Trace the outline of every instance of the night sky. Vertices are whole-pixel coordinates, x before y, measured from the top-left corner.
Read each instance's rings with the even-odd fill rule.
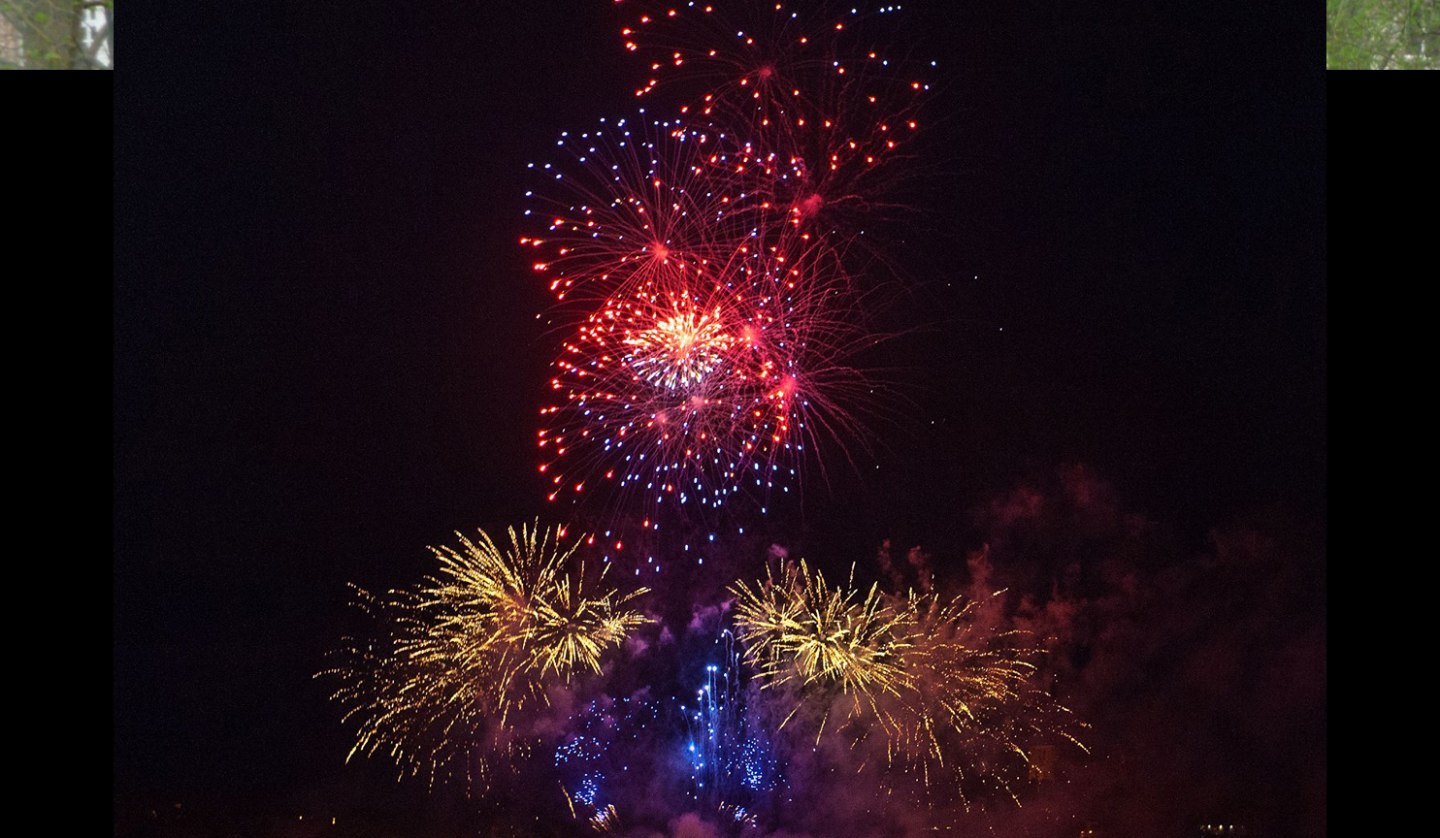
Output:
[[[1292,54],[1272,45],[1316,40],[1287,10],[1248,3],[1191,17],[1148,5],[976,4],[915,0],[902,29],[906,51],[941,59],[921,148],[926,174],[906,197],[913,215],[892,245],[908,290],[881,319],[898,333],[881,355],[907,399],[875,428],[876,447],[836,458],[770,530],[828,568],[870,562],[884,539],[933,551],[938,574],[971,579],[986,544],[994,580],[1031,595],[1027,616],[1082,649],[1061,666],[1100,752],[1083,806],[1105,835],[1142,835],[1236,813],[1276,835],[1324,832],[1326,443],[1323,106],[1320,46]],[[535,319],[549,301],[518,246],[525,163],[544,158],[559,133],[634,112],[633,88],[643,71],[619,47],[617,10],[601,0],[535,0],[526,3],[400,4],[360,13],[294,6],[226,22],[219,40],[121,58],[148,85],[117,111],[117,259],[114,295],[114,768],[117,824],[160,804],[269,815],[423,809],[420,792],[391,783],[383,764],[342,765],[350,740],[315,673],[349,624],[347,581],[374,589],[415,583],[454,531],[519,523],[547,513],[533,439],[558,338]],[[1147,822],[1129,796],[1170,813]]]

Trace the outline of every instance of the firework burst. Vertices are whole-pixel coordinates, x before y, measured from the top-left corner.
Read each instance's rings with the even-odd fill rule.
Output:
[[[568,683],[583,672],[600,673],[602,655],[648,619],[624,606],[647,588],[622,595],[613,588],[602,588],[608,567],[588,576],[584,564],[571,562],[576,547],[563,548],[558,530],[534,526],[508,530],[509,543],[500,547],[483,531],[473,540],[457,533],[461,547],[431,548],[441,563],[439,572],[414,589],[378,597],[356,587],[356,603],[380,628],[378,639],[348,639],[337,653],[339,665],[318,674],[337,678],[340,684],[331,697],[345,707],[344,720],[357,725],[356,743],[349,756],[387,754],[406,775],[424,775],[432,783],[443,774],[465,777],[471,790],[486,786],[496,757],[510,756],[529,747],[516,724],[516,714],[549,701],[547,686]]]
[[[643,2],[626,4],[625,49],[649,58],[652,78],[635,93],[648,101],[662,84],[698,92],[669,119],[603,120],[595,130],[560,135],[560,161],[530,164],[543,181],[526,194],[533,232],[519,239],[555,299],[546,321],[566,335],[550,384],[556,400],[543,408],[538,440],[549,500],[573,502],[605,524],[636,503],[653,526],[666,508],[713,529],[732,518],[737,508],[765,513],[774,494],[797,490],[804,453],[838,441],[841,451],[869,436],[854,407],[875,405],[878,387],[856,355],[880,341],[869,329],[878,298],[861,289],[877,262],[863,232],[886,202],[888,162],[919,126],[914,113],[930,84],[876,47],[868,26],[899,11],[898,5],[803,14],[783,4],[692,3],[656,8]]]
[[[812,574],[803,559],[798,566],[787,564],[778,579],[772,575],[755,588],[739,581],[731,589],[736,596],[735,618],[747,661],[767,688],[792,684],[803,694],[825,697],[825,711],[816,733],[817,741],[823,734],[829,714],[829,701],[838,693],[852,698],[851,716],[867,711],[882,715],[883,696],[897,696],[912,685],[911,674],[902,666],[909,614],[892,606],[874,585],[863,597],[853,586],[853,567],[850,585],[831,587],[818,571]],[[799,709],[799,705],[784,719],[787,724]]]
[[[757,585],[734,584],[736,624],[747,658],[763,685],[793,703],[782,726],[807,707],[819,718],[814,739],[819,744],[835,707],[846,713],[839,727],[852,748],[877,737],[883,744],[889,780],[917,774],[924,789],[955,796],[965,804],[996,789],[1018,802],[1014,786],[1029,775],[1029,747],[1061,740],[1085,749],[1070,731],[1077,726],[1066,709],[1032,684],[1043,648],[1029,642],[1024,632],[994,629],[995,621],[978,619],[979,604],[932,594],[886,595],[873,585],[864,595],[852,583],[833,587],[802,562]]]
[[[791,492],[807,442],[862,437],[849,404],[860,404],[877,388],[850,358],[876,341],[863,327],[866,298],[856,294],[832,247],[784,222],[784,215],[763,202],[745,208],[748,192],[727,190],[697,175],[703,165],[730,171],[721,156],[693,157],[702,140],[676,127],[656,125],[646,140],[581,135],[574,161],[612,191],[604,201],[582,184],[577,202],[551,215],[547,234],[523,241],[554,256],[536,265],[549,274],[558,301],[585,313],[564,345],[550,386],[560,399],[540,411],[545,424],[538,437],[552,502],[564,497],[577,503],[597,494],[615,509],[636,498],[652,517],[662,506],[687,507],[712,524],[741,491],[763,509],[772,492]]]

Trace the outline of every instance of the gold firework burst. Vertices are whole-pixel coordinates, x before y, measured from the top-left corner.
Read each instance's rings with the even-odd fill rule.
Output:
[[[464,775],[472,789],[486,786],[496,757],[510,757],[527,745],[514,723],[517,712],[548,702],[547,685],[570,682],[584,672],[600,673],[602,653],[619,646],[632,630],[650,620],[625,606],[645,588],[624,595],[603,585],[609,565],[589,575],[583,562],[572,562],[577,547],[563,548],[558,529],[535,526],[508,530],[508,543],[500,547],[483,531],[473,540],[457,533],[461,547],[432,548],[440,563],[440,571],[410,591],[392,591],[382,598],[356,587],[356,603],[381,629],[379,639],[348,640],[337,653],[339,664],[318,674],[340,680],[332,698],[345,707],[344,719],[359,726],[351,755],[386,753],[405,774],[426,774],[431,783],[443,772]]]
[[[906,596],[884,594],[873,584],[865,594],[854,586],[854,567],[847,585],[833,587],[803,562],[752,586],[741,581],[730,588],[736,596],[735,619],[748,662],[765,689],[791,685],[784,695],[794,702],[782,724],[788,724],[802,708],[810,707],[820,718],[814,739],[821,741],[833,706],[847,707],[846,730],[852,747],[870,736],[883,736],[887,767],[894,774],[917,773],[924,787],[953,793],[967,805],[970,793],[985,787],[998,788],[1018,802],[1013,785],[1028,773],[1031,745],[1063,740],[1085,749],[1070,731],[1077,725],[1066,709],[1033,684],[1043,650],[1024,632],[1000,628],[1003,622],[982,613],[991,604],[910,591]],[[837,704],[837,694],[852,699]]]

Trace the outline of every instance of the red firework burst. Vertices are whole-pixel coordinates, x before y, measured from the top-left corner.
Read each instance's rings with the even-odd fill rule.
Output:
[[[734,36],[713,4],[643,14],[624,31],[632,52],[669,51],[669,63],[651,63],[657,77],[636,93],[648,97],[664,78],[709,80],[695,107],[678,108],[685,120],[603,123],[598,130],[560,137],[564,161],[531,166],[546,180],[526,212],[541,228],[521,239],[556,299],[551,322],[568,332],[550,384],[556,400],[544,408],[538,440],[551,501],[602,498],[614,509],[639,498],[647,512],[672,504],[693,509],[708,522],[743,498],[756,501],[763,512],[771,495],[797,486],[800,460],[820,441],[853,441],[864,432],[852,411],[877,389],[851,360],[875,339],[866,332],[866,301],[849,263],[863,227],[843,223],[849,211],[861,221],[883,195],[882,164],[917,123],[906,116],[928,84],[903,89],[888,59],[871,49],[841,60],[863,40],[849,34],[862,15],[806,21],[780,4],[758,11],[758,22]],[[715,46],[671,48],[686,39]]]
[[[819,431],[853,430],[844,390],[862,388],[864,377],[840,362],[866,341],[843,273],[800,233],[788,233],[763,246],[756,234],[735,245],[733,259],[658,269],[608,298],[567,339],[551,385],[559,400],[541,412],[548,422],[539,439],[554,498],[576,498],[607,483],[605,495],[643,497],[647,508],[672,503],[716,512],[740,494],[763,501],[772,490],[790,492],[806,442]]]

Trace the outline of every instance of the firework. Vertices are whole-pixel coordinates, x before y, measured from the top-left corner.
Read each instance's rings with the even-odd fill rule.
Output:
[[[1082,727],[1065,708],[1034,683],[1044,649],[1025,631],[1003,629],[994,615],[982,613],[996,606],[1002,591],[985,601],[947,599],[935,594],[916,595],[912,591],[904,605],[912,617],[911,648],[904,660],[915,688],[902,696],[888,720],[898,723],[887,729],[893,761],[918,771],[925,786],[955,793],[968,807],[970,799],[995,790],[1018,803],[1016,783],[1029,777],[1033,746],[1064,742],[1088,753],[1072,731]]]
[[[635,91],[637,97],[651,99],[657,89],[670,88],[685,103],[677,112],[698,125],[712,126],[751,141],[769,176],[755,186],[773,205],[784,208],[792,222],[831,232],[847,206],[859,210],[851,220],[871,219],[893,189],[889,161],[905,159],[902,151],[919,129],[919,110],[931,87],[928,77],[937,62],[918,64],[885,49],[887,24],[903,10],[901,4],[826,9],[826,4],[730,2],[667,4],[627,2],[632,12],[620,32],[625,49],[646,61],[646,82]]]
[[[457,655],[439,656],[423,653],[433,642],[428,621],[413,592],[391,591],[388,596],[378,596],[355,587],[355,603],[382,631],[372,638],[345,638],[343,646],[332,655],[338,663],[317,676],[335,677],[341,683],[330,696],[344,707],[342,722],[357,726],[355,743],[348,756],[385,754],[395,762],[401,776],[420,776],[430,785],[447,775],[465,779],[468,788],[483,788],[490,782],[491,762],[486,755],[506,750],[510,743],[492,738],[497,731],[489,722],[488,708],[475,696],[474,675],[463,662],[464,648]]]
[[[690,797],[704,808],[719,812],[724,820],[753,825],[757,822],[757,810],[763,807],[765,795],[779,785],[776,759],[762,731],[748,719],[743,675],[732,633],[725,629],[715,644],[720,662],[706,664],[704,683],[696,690],[693,704],[682,704],[680,710],[687,726],[686,755],[691,774]]]
[[[1085,748],[1069,731],[1076,726],[1066,709],[1032,683],[1043,648],[1029,643],[1023,632],[994,629],[995,621],[979,619],[977,603],[927,594],[889,595],[872,586],[863,596],[853,583],[832,587],[802,562],[754,586],[736,583],[736,622],[749,661],[764,686],[794,703],[782,726],[807,707],[817,711],[816,744],[823,736],[833,707],[845,710],[842,726],[852,748],[873,737],[882,740],[891,777],[916,772],[925,788],[953,794],[965,803],[995,788],[1019,802],[1013,786],[1028,774],[1030,745],[1060,740]]]
[[[483,531],[473,540],[457,533],[461,547],[431,548],[441,563],[439,572],[414,589],[377,597],[357,587],[357,603],[381,628],[379,639],[349,640],[338,653],[340,665],[319,674],[337,677],[341,684],[332,697],[345,707],[344,719],[359,726],[351,755],[387,753],[405,774],[425,774],[432,784],[442,773],[466,776],[472,789],[486,785],[494,755],[508,755],[526,746],[515,726],[515,714],[548,701],[547,685],[569,682],[583,672],[599,673],[601,653],[619,645],[630,632],[648,619],[624,606],[646,588],[622,596],[612,588],[593,590],[603,584],[608,566],[592,576],[571,560],[576,548],[562,547],[558,530],[534,526],[508,530],[509,543],[501,548]]]
[[[552,675],[566,681],[582,670],[600,673],[600,653],[621,643],[629,631],[647,622],[648,618],[620,606],[649,591],[645,587],[622,596],[614,588],[589,594],[587,584],[601,585],[610,568],[602,566],[594,582],[588,582],[583,561],[575,569],[570,562],[581,541],[566,549],[560,545],[560,528],[542,530],[537,526],[508,531],[510,544],[502,550],[482,531],[475,542],[457,533],[463,549],[432,548],[441,563],[441,573],[421,587],[421,606],[434,613],[436,634],[469,638],[490,655],[501,678],[497,687],[505,693],[500,709],[521,705],[538,694],[545,677]]]
[[[765,813],[774,813],[772,794],[783,784],[775,751],[767,733],[747,713],[751,700],[732,635],[728,630],[721,632],[705,662],[697,690],[683,698],[651,699],[648,688],[626,698],[599,697],[570,716],[564,736],[554,749],[554,766],[572,818],[602,832],[613,829],[623,816],[627,824],[668,821],[677,811],[696,810],[730,824],[756,826]]]
[[[861,404],[877,388],[850,359],[876,341],[863,328],[867,299],[856,292],[834,251],[764,202],[745,207],[745,191],[724,191],[700,173],[705,165],[727,172],[730,165],[693,156],[705,136],[658,124],[643,142],[626,128],[619,141],[609,134],[580,135],[574,161],[596,177],[568,179],[579,198],[563,212],[548,212],[548,233],[522,241],[554,256],[536,264],[550,274],[557,298],[583,312],[556,363],[551,385],[560,401],[541,410],[547,425],[538,433],[552,500],[600,496],[618,508],[626,498],[638,498],[648,513],[667,505],[695,508],[697,517],[711,520],[742,491],[762,507],[772,492],[790,492],[807,443],[864,436],[848,405]],[[606,183],[612,197],[601,200],[585,183]]]
[[[721,132],[692,130],[678,121],[653,121],[642,112],[639,120],[604,120],[592,131],[562,134],[556,145],[566,153],[563,161],[529,164],[543,180],[525,194],[529,203],[524,216],[540,225],[534,234],[521,237],[520,244],[534,256],[533,271],[549,278],[548,286],[559,305],[551,314],[569,326],[565,313],[575,311],[582,319],[614,295],[623,295],[658,281],[664,286],[704,271],[724,273],[724,268],[736,255],[735,243],[749,235],[758,213],[769,208],[745,188],[754,182],[742,176],[753,163],[746,149]]]
[[[925,69],[906,58],[888,55],[881,44],[888,39],[885,24],[903,10],[901,4],[872,5],[868,11],[848,3],[828,10],[825,3],[688,2],[682,5],[627,0],[631,13],[620,33],[625,50],[647,62],[646,82],[634,91],[637,97],[650,97],[658,87],[679,88],[680,113],[732,126],[743,125],[752,133],[787,134],[848,131],[852,139],[878,127],[913,109],[931,88]],[[851,148],[861,155],[895,147],[881,142],[877,148]]]
[[[899,5],[805,16],[783,4],[689,4],[654,9],[632,2],[624,11],[635,18],[622,29],[627,50],[650,57],[653,77],[636,94],[648,100],[663,80],[699,82],[695,99],[665,119],[603,120],[597,129],[559,137],[560,161],[530,164],[543,183],[528,192],[527,216],[539,226],[519,240],[555,298],[546,322],[566,334],[550,385],[556,400],[543,408],[538,440],[549,500],[574,502],[609,523],[619,510],[638,503],[650,527],[668,507],[713,529],[731,519],[741,499],[764,514],[773,495],[798,489],[802,462],[823,443],[864,444],[868,431],[854,409],[876,404],[879,387],[856,360],[861,351],[880,342],[868,325],[878,300],[865,287],[878,260],[862,234],[887,203],[886,163],[919,127],[914,112],[930,84],[876,47],[868,25],[894,15]]]
[[[888,601],[874,585],[863,597],[853,586],[853,566],[850,585],[830,587],[820,572],[811,573],[803,559],[798,566],[787,563],[778,579],[772,575],[755,588],[740,581],[730,589],[737,597],[735,620],[745,647],[746,660],[768,688],[791,684],[803,694],[823,697],[825,710],[815,738],[822,736],[829,713],[829,701],[838,693],[851,698],[850,716],[868,712],[884,717],[884,696],[897,696],[913,687],[913,678],[903,663],[911,614]],[[784,718],[787,724],[799,707]]]
[[[635,795],[628,793],[629,783],[665,771],[655,760],[661,749],[653,747],[657,737],[667,740],[674,726],[673,720],[662,703],[650,700],[643,693],[634,697],[613,698],[602,695],[571,716],[566,726],[567,733],[554,749],[553,764],[571,815],[575,820],[588,822],[595,831],[613,831],[620,823],[622,803],[629,813]]]

